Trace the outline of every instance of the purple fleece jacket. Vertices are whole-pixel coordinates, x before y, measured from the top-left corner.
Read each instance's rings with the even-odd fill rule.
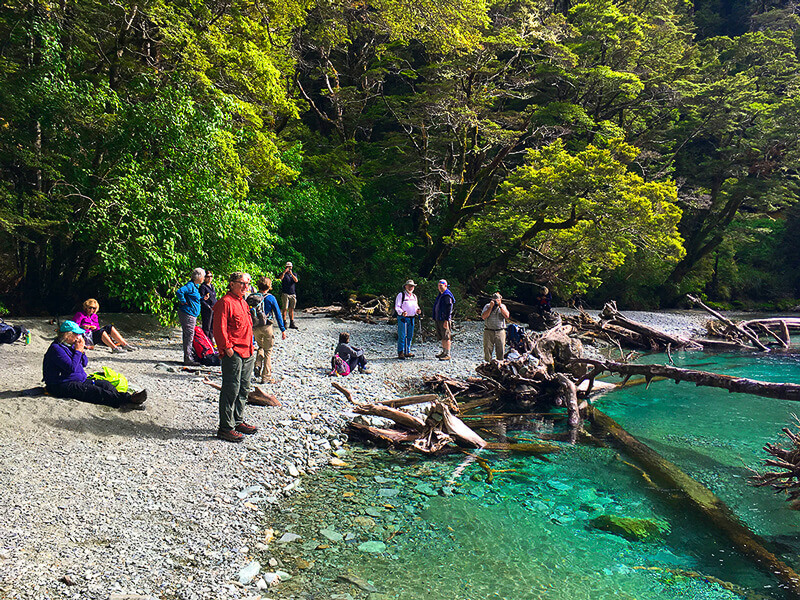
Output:
[[[88,378],[84,369],[88,363],[88,359],[85,353],[79,352],[73,348],[55,340],[46,352],[43,361],[43,377],[46,386],[70,382],[83,382]]]

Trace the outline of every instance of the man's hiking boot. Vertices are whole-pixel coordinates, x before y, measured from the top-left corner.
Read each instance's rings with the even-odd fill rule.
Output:
[[[144,404],[148,397],[147,390],[142,390],[133,394],[132,394],[129,400],[130,403],[138,406]]]
[[[239,443],[243,441],[244,437],[242,434],[234,430],[227,430],[219,429],[217,432],[217,437],[222,440],[230,442]]]
[[[449,353],[447,354],[437,355],[437,358],[441,361],[447,361],[451,360],[451,357]]]
[[[415,356],[414,354],[409,352],[410,353],[405,353],[405,357],[408,358],[413,358]]]
[[[289,325],[289,329],[300,329],[294,324],[296,323],[292,320]]]
[[[243,422],[234,428],[239,433],[247,435],[255,434],[258,430],[258,428],[245,422]]]
[[[127,352],[132,352],[137,351],[140,349],[139,348],[130,343],[122,347]]]
[[[398,359],[403,360],[407,357],[406,356],[404,353],[400,352],[397,357]]]

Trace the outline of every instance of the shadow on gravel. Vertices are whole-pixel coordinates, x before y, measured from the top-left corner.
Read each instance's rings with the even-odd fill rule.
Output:
[[[120,414],[115,414],[108,416],[90,416],[86,418],[66,418],[42,419],[41,422],[55,428],[74,433],[86,433],[95,435],[99,437],[120,436],[163,440],[182,439],[194,441],[208,441],[215,438],[216,431],[212,427],[202,429],[190,428],[185,429],[165,427],[149,423],[136,422],[124,415],[128,413],[141,411],[125,411]]]

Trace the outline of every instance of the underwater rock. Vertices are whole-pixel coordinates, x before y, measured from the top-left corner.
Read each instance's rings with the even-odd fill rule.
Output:
[[[382,512],[381,510],[374,507],[366,507],[365,512],[369,515],[373,517],[380,517],[382,516]]]
[[[355,525],[364,529],[370,529],[374,528],[376,524],[374,520],[370,517],[358,516],[353,521]]]
[[[279,545],[280,544],[290,543],[295,541],[301,539],[302,536],[293,533],[287,532],[278,540]]]
[[[639,519],[605,514],[592,519],[590,523],[592,527],[623,537],[631,541],[635,541],[652,542],[661,540],[670,533],[670,528],[669,524],[663,521],[651,519]]]
[[[368,541],[359,545],[358,548],[359,551],[367,553],[380,553],[385,551],[387,547],[386,544],[380,541]]]
[[[572,489],[572,486],[564,482],[557,480],[547,480],[547,485],[551,488],[558,491],[568,491]]]
[[[382,488],[378,490],[378,495],[385,498],[394,497],[399,494],[400,490],[396,488]]]
[[[353,584],[365,591],[371,593],[378,592],[378,589],[368,581],[351,573],[338,574],[336,580]]]
[[[429,497],[433,497],[438,495],[438,492],[429,484],[424,482],[417,484],[414,488],[414,490]]]
[[[339,542],[343,540],[343,534],[340,533],[331,528],[324,528],[319,530],[319,533],[330,541],[335,542]]]

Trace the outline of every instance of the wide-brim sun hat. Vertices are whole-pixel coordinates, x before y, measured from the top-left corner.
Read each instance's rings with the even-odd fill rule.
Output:
[[[70,320],[65,320],[59,327],[59,332],[70,332],[78,334],[84,334],[85,330],[79,326],[74,321]]]
[[[416,286],[416,284],[411,278],[404,283],[404,286],[409,286],[409,285],[417,287]]]

